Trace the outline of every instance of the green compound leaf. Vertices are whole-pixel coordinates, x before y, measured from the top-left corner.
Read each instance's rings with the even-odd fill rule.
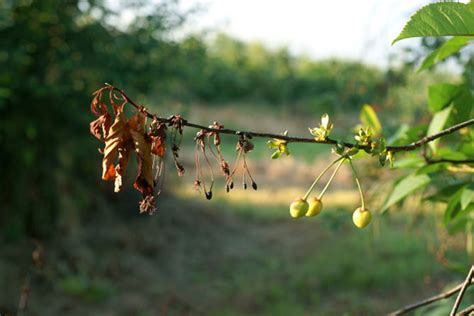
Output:
[[[467,45],[469,41],[474,40],[474,37],[466,36],[455,36],[444,43],[437,49],[432,52],[427,56],[425,58],[417,71],[420,72],[424,70],[428,69],[434,65],[442,61],[448,57],[458,52]]]
[[[392,192],[382,208],[381,212],[384,213],[389,207],[402,200],[414,191],[423,187],[427,185],[430,181],[430,177],[425,174],[418,175],[414,174],[411,174],[400,181],[396,184]]]
[[[440,2],[438,3],[433,3],[423,7],[414,14],[407,23],[402,31],[392,44],[402,39],[415,37],[438,36],[474,36],[474,6],[472,4],[467,4],[455,2]]]

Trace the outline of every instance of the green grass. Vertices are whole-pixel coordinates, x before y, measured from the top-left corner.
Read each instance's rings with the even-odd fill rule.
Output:
[[[326,209],[316,218],[291,219],[287,213],[287,206],[256,207],[250,204],[212,203],[196,200],[180,200],[175,197],[164,197],[160,200],[158,213],[154,216],[133,216],[125,220],[118,218],[116,214],[135,213],[136,205],[125,203],[107,217],[94,219],[77,234],[65,234],[61,240],[48,242],[44,246],[48,255],[47,276],[40,277],[41,283],[32,283],[30,310],[40,314],[60,314],[68,305],[68,315],[105,314],[128,315],[132,314],[157,315],[166,310],[168,315],[196,314],[219,315],[380,315],[438,291],[439,286],[456,277],[438,264],[430,250],[437,245],[433,224],[431,218],[422,218],[414,228],[408,228],[405,216],[377,217],[366,230],[355,229],[351,221],[351,213],[344,209]],[[14,261],[29,259],[6,255],[4,261],[10,269],[15,269]],[[0,297],[12,297],[12,293],[6,294],[5,289],[0,292]],[[4,266],[0,265],[0,271],[6,271]]]

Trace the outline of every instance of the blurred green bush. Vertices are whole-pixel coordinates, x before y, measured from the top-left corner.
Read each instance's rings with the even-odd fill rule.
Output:
[[[59,223],[68,226],[79,223],[84,216],[91,216],[104,205],[97,165],[99,157],[94,157],[96,143],[88,133],[88,122],[92,117],[88,110],[91,92],[107,81],[121,87],[139,100],[147,97],[155,102],[182,101],[186,102],[197,101],[212,104],[239,100],[275,106],[291,104],[296,111],[307,113],[337,112],[354,113],[366,102],[383,104],[385,99],[396,100],[396,96],[389,95],[388,90],[406,84],[407,76],[404,71],[385,71],[356,62],[335,60],[317,61],[292,55],[286,48],[271,50],[258,43],[245,43],[221,34],[209,43],[203,35],[190,35],[179,41],[172,40],[168,35],[186,20],[187,14],[180,12],[175,1],[167,1],[151,4],[147,1],[139,1],[132,4],[122,1],[119,10],[133,10],[136,18],[128,25],[119,25],[120,14],[100,0],[23,0],[0,2],[0,130],[0,188],[0,226],[3,237],[16,238],[24,235],[41,236],[48,235]],[[404,98],[409,112],[425,99],[412,102]]]

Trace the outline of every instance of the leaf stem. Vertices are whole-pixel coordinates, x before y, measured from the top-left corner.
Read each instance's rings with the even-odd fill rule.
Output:
[[[329,186],[335,176],[345,160],[347,159],[346,157],[342,157],[335,161],[336,163],[339,159],[340,160],[339,164],[336,167],[334,171],[331,176],[326,185],[321,192],[318,197],[319,200],[321,200]]]
[[[359,192],[361,200],[361,205],[362,209],[365,209],[365,203],[363,194],[360,183],[355,167],[354,167],[351,159],[349,159],[349,163],[353,172],[355,179]]]
[[[308,190],[303,198],[305,200],[307,199],[317,183],[318,183],[322,176],[335,164],[340,160],[344,158],[343,157],[339,157],[339,158],[330,163],[318,176],[314,181]]]

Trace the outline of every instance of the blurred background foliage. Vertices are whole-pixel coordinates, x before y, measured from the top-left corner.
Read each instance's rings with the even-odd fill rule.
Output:
[[[63,256],[68,264],[53,267],[48,281],[60,279],[54,290],[81,298],[101,301],[117,292],[105,277],[118,278],[108,267],[97,267],[98,276],[91,272],[97,255],[116,240],[127,256],[121,264],[132,265],[129,252],[136,246],[147,256],[153,251],[167,253],[165,237],[159,237],[156,245],[146,241],[151,237],[132,234],[129,241],[122,234],[130,234],[121,218],[134,219],[129,223],[139,230],[156,231],[181,242],[176,249],[192,256],[197,250],[210,251],[201,232],[191,246],[186,246],[185,229],[194,230],[179,210],[193,208],[186,192],[165,194],[163,220],[136,219],[136,192],[128,191],[119,196],[112,195],[109,184],[100,182],[100,156],[88,129],[91,94],[106,81],[123,89],[138,102],[152,105],[152,109],[164,116],[179,112],[204,124],[220,118],[223,123],[242,123],[244,128],[265,127],[278,133],[292,126],[292,132],[307,133],[307,127],[315,124],[322,113],[328,112],[339,126],[351,127],[357,122],[360,106],[369,102],[377,109],[387,131],[394,131],[401,123],[428,122],[429,116],[426,110],[426,87],[440,78],[455,83],[464,80],[473,88],[472,59],[465,61],[458,55],[455,60],[463,71],[463,76],[435,71],[415,75],[412,68],[424,52],[440,46],[441,42],[424,42],[418,47],[398,56],[391,67],[384,69],[348,60],[314,60],[306,56],[296,56],[284,47],[271,49],[258,42],[247,43],[224,34],[191,34],[178,39],[169,35],[182,26],[190,12],[181,12],[176,2],[121,1],[117,7],[133,10],[136,19],[128,25],[119,27],[117,10],[99,0],[6,0],[0,2],[0,164],[1,168],[0,225],[2,242],[11,245],[25,245],[27,238],[53,240],[61,236],[65,244],[50,244],[58,261]],[[354,299],[353,293],[337,295],[332,292],[307,296],[293,292],[286,307],[282,303],[287,297],[284,280],[279,280],[267,293],[263,286],[271,275],[254,276],[260,283],[253,295],[264,295],[256,302],[239,292],[241,282],[247,283],[248,279],[236,279],[228,284],[215,284],[206,301],[217,311],[227,303],[218,297],[219,289],[240,297],[244,311],[253,310],[268,313],[298,313],[325,300],[325,295],[335,294],[339,302],[361,312],[383,310],[411,297],[405,293],[385,305],[376,303],[374,310]],[[351,247],[369,255],[363,261],[372,266],[391,254],[406,251],[403,258],[395,262],[398,273],[412,280],[422,273],[440,272],[430,253],[420,252],[426,243],[436,248],[436,241],[417,231],[397,237],[397,226],[385,228],[390,242],[385,254],[375,253],[361,244],[378,244],[367,234],[351,241],[339,219],[344,214],[335,203],[335,215],[327,215],[326,225],[336,227],[335,236],[342,236],[339,247]],[[316,255],[306,258],[308,263],[283,257],[274,248],[275,261],[259,257],[255,254],[266,249],[278,232],[270,231],[270,225],[281,223],[282,219],[248,214],[257,208],[264,214],[277,206],[247,206],[245,196],[234,204],[218,198],[224,209],[235,210],[238,216],[229,211],[221,215],[238,223],[251,219],[256,223],[265,222],[264,240],[252,250],[243,245],[250,240],[237,240],[243,252],[253,258],[249,265],[261,263],[269,271],[280,271],[279,267],[295,266],[300,272],[294,275],[281,274],[304,293],[312,285],[303,285],[304,271],[311,271],[311,263],[331,268],[332,260]],[[254,154],[255,166],[267,185],[295,187],[293,180],[272,162],[268,170],[262,168],[268,164],[270,152],[261,149]],[[176,268],[167,276],[160,275],[168,285],[164,288],[146,290],[148,298],[181,289],[195,278],[209,279],[208,271],[199,266],[200,274],[190,274]],[[301,175],[301,182],[308,183],[308,170],[303,161],[312,163],[325,148],[303,149],[295,145],[295,159],[286,163],[286,167]],[[368,288],[371,294],[380,286],[392,286],[389,269],[367,279],[358,274],[347,282],[354,287]],[[220,220],[208,210],[218,206],[207,207],[197,204],[193,218],[207,228]],[[340,274],[347,277],[348,271],[368,268],[347,258],[340,262],[346,270]],[[332,280],[313,282],[322,292],[324,282],[337,282],[339,272],[330,270],[325,275]],[[233,254],[220,262],[241,271],[244,275],[256,267],[232,266]],[[194,309],[186,304],[199,304],[189,297],[190,302],[185,304],[176,299],[177,313]],[[10,261],[25,253],[4,246]],[[12,282],[22,279],[20,270],[0,280]],[[226,282],[233,272],[221,266],[223,278],[211,282]],[[93,236],[103,245],[83,248]],[[404,260],[412,255],[416,261],[414,268],[406,266]],[[332,248],[325,246],[321,250],[329,256],[337,256]],[[216,246],[217,251],[226,251],[226,244],[221,239]],[[323,304],[328,313],[345,309]],[[403,250],[393,241],[400,239],[409,246]],[[435,224],[429,219],[423,226],[430,231]],[[278,205],[286,216],[286,206],[278,199]],[[287,231],[292,234],[300,230],[292,225]],[[276,194],[267,191],[269,204]],[[5,260],[2,273],[11,269]],[[67,249],[76,249],[80,254],[69,254]],[[16,291],[10,291],[8,298],[14,300]],[[210,231],[217,236],[223,232],[219,229]],[[239,234],[231,231],[227,241]],[[291,239],[284,248],[291,252]],[[368,171],[365,178],[374,180],[373,175]],[[268,307],[271,302],[280,302],[272,309]],[[310,234],[310,225],[301,228]],[[256,234],[250,226],[243,230]],[[312,245],[299,245],[309,251]],[[351,187],[341,182],[341,189]],[[179,280],[171,278],[183,273]],[[434,284],[430,278],[424,285]],[[170,284],[178,281],[175,290]],[[176,225],[184,222],[184,229]],[[114,228],[106,231],[107,224]]]
[[[51,224],[72,207],[84,210],[96,209],[101,195],[89,191],[96,186],[96,160],[89,158],[95,145],[87,133],[86,123],[92,117],[87,110],[91,92],[107,81],[123,88],[140,101],[144,96],[156,103],[197,101],[215,106],[231,101],[271,104],[271,108],[286,107],[291,111],[315,115],[327,111],[334,113],[356,113],[361,105],[368,102],[379,104],[385,103],[396,111],[405,104],[405,112],[409,117],[424,105],[424,93],[411,93],[422,89],[390,93],[410,81],[419,84],[420,80],[410,79],[408,72],[393,70],[384,71],[355,62],[334,60],[316,61],[300,56],[292,56],[286,48],[271,50],[258,43],[247,43],[219,34],[209,43],[197,35],[187,37],[179,41],[170,40],[166,35],[184,21],[186,14],[178,12],[172,2],[165,2],[143,10],[147,3],[134,3],[137,14],[146,11],[124,30],[114,27],[116,13],[99,1],[7,1],[3,2],[0,34],[2,38],[0,91],[2,167],[3,171],[1,201],[5,211],[0,215],[4,234],[12,236],[25,233],[42,235],[50,231]]]

